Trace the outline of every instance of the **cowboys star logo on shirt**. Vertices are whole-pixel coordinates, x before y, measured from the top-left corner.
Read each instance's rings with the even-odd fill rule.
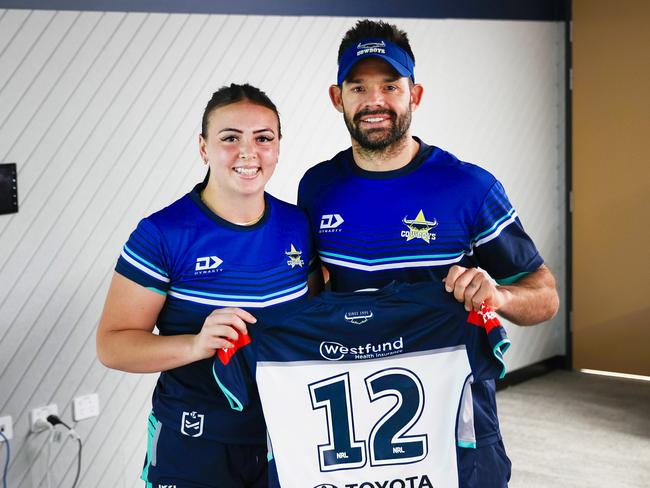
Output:
[[[431,221],[426,219],[423,213],[423,210],[420,210],[415,219],[409,219],[404,216],[403,223],[408,227],[409,231],[403,230],[400,235],[406,237],[406,241],[410,241],[414,239],[421,239],[428,243],[432,240],[436,239],[435,233],[431,233],[430,230],[438,225],[436,218]]]
[[[285,253],[289,259],[287,263],[292,269],[298,266],[302,268],[305,262],[301,259],[302,251],[296,250],[292,243],[290,251],[285,251]]]

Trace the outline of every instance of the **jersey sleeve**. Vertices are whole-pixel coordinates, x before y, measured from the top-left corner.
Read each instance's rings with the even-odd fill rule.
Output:
[[[297,206],[303,210],[307,216],[310,229],[313,234],[316,230],[316,225],[314,211],[314,205],[315,193],[319,191],[319,186],[315,182],[315,169],[311,167],[303,176],[299,183],[297,199]]]
[[[308,276],[312,276],[312,273],[320,269],[321,265],[320,258],[316,251],[316,244],[315,240],[313,236],[310,231],[310,245],[311,243],[310,251],[308,267]]]
[[[317,248],[315,239],[312,230],[313,228],[311,222],[307,200],[307,189],[308,183],[305,181],[308,175],[304,175],[299,184],[297,205],[303,212],[305,216],[307,225],[306,226],[306,231],[310,237],[310,249],[308,267],[308,276],[319,269],[321,265],[320,259],[316,251]]]
[[[489,379],[502,378],[506,375],[506,367],[503,356],[509,348],[511,343],[496,313],[483,305],[480,312],[470,312],[467,321],[470,326],[467,340],[468,352],[475,382]]]
[[[308,196],[310,188],[309,187],[309,177],[310,175],[308,171],[301,179],[299,183],[297,197],[297,206],[301,208],[306,212],[308,211],[308,200],[309,200]]]
[[[472,231],[472,250],[478,265],[485,270],[500,284],[510,284],[527,274],[536,270],[543,264],[543,260],[533,242],[524,229],[500,182],[496,181],[489,190],[478,212]]]
[[[248,335],[240,334],[234,344],[233,348],[218,350],[213,362],[213,374],[215,381],[223,395],[225,396],[233,410],[242,411],[250,404],[252,397],[251,389],[253,384],[253,380],[249,363],[251,359],[250,355],[245,353],[244,348],[251,343],[251,339]],[[251,352],[252,347],[247,347],[246,353]]]
[[[115,269],[118,273],[143,286],[161,294],[166,294],[170,285],[170,277],[166,260],[166,252],[162,236],[158,228],[148,219],[143,219],[130,236],[121,253]]]

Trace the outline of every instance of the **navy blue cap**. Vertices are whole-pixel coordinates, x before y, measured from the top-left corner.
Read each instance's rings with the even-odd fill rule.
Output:
[[[355,64],[361,60],[370,57],[377,57],[387,62],[402,76],[409,76],[415,83],[414,72],[414,61],[408,53],[396,44],[384,39],[376,38],[369,38],[361,41],[354,45],[347,48],[343,53],[340,59],[338,68],[337,81],[338,85],[341,85]]]

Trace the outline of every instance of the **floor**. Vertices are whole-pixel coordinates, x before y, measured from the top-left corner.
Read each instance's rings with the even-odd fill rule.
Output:
[[[499,391],[497,397],[502,434],[514,467],[509,488],[650,488],[650,382],[613,378],[566,371],[554,371],[548,374]]]

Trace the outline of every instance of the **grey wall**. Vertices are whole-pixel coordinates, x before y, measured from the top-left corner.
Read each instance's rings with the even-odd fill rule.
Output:
[[[187,192],[203,173],[196,145],[202,109],[213,91],[224,83],[248,81],[266,90],[281,110],[284,136],[280,164],[268,190],[277,196],[294,202],[297,183],[305,169],[350,144],[340,115],[330,107],[326,92],[335,75],[335,54],[341,34],[355,21],[351,18],[205,15],[0,10],[0,161],[18,164],[20,213],[0,216],[0,415],[13,415],[15,433],[9,479],[11,488],[45,487],[46,434],[28,435],[28,409],[55,402],[64,421],[71,421],[73,396],[98,391],[102,415],[76,424],[85,446],[81,487],[141,487],[138,477],[145,449],[146,418],[155,377],[125,374],[105,369],[95,358],[94,333],[118,250],[140,218]],[[563,27],[559,22],[392,19],[409,32],[417,59],[416,77],[425,87],[425,99],[414,119],[415,133],[431,144],[438,145],[493,171],[504,183],[524,223],[556,274],[564,294],[564,130]],[[512,370],[565,351],[563,313],[554,322],[533,328],[508,328],[514,344],[507,360]],[[53,486],[72,486],[76,445],[67,441],[51,445]]]

